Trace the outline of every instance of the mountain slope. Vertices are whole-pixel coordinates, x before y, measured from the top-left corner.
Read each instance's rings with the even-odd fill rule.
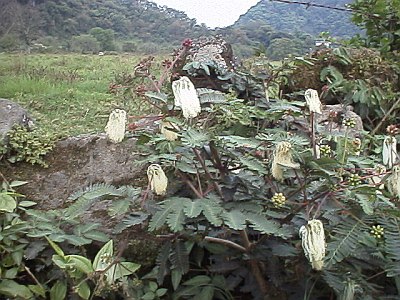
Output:
[[[101,28],[105,32],[101,32],[113,38],[128,41],[134,41],[139,44],[144,43],[154,43],[153,47],[162,44],[177,45],[184,39],[188,37],[196,37],[210,32],[207,27],[197,25],[195,19],[191,19],[183,12],[165,7],[160,7],[151,1],[141,0],[10,0],[8,1],[0,1],[0,38],[6,35],[11,36],[26,44],[43,40],[43,38],[54,39],[68,47],[68,41],[73,37],[91,34],[92,28]]]
[[[252,7],[248,12],[241,16],[237,22],[232,27],[242,26],[254,21],[257,22],[262,21],[267,23],[275,30],[291,33],[303,32],[316,36],[321,32],[328,31],[332,36],[339,37],[352,37],[357,31],[357,27],[350,22],[351,14],[347,12],[317,7],[295,4],[275,2],[268,0],[261,0],[258,4]],[[309,3],[314,3],[320,5],[324,5],[332,7],[339,7],[344,8],[346,4],[351,3],[351,0],[314,0]]]

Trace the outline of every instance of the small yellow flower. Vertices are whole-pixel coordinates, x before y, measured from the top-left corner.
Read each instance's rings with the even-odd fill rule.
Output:
[[[384,234],[384,228],[379,225],[373,225],[371,231],[370,229],[370,233],[378,239],[382,238]]]
[[[284,193],[275,193],[271,200],[273,202],[274,206],[278,208],[283,206],[286,202],[286,197],[282,194]]]
[[[303,225],[300,229],[299,232],[302,242],[302,247],[307,258],[312,265],[312,268],[316,270],[322,270],[324,262],[323,261],[325,256],[326,248],[325,236],[324,232],[323,223],[319,220],[316,219],[308,221],[307,225]]]
[[[343,125],[350,128],[354,128],[356,125],[356,120],[353,118],[347,118],[343,120]]]
[[[165,174],[160,165],[156,164],[153,164],[148,167],[147,172],[148,179],[150,184],[150,189],[157,195],[165,195],[166,193],[167,188],[168,184],[168,179]]]
[[[357,186],[361,183],[361,179],[360,175],[356,174],[350,174],[349,179],[348,181],[350,186]]]

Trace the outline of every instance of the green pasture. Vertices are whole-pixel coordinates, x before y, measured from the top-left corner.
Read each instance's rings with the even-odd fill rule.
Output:
[[[22,105],[30,111],[39,126],[51,134],[58,137],[103,131],[110,111],[115,108],[123,108],[128,110],[134,104],[132,99],[125,100],[109,92],[109,85],[114,81],[116,74],[132,73],[134,67],[140,59],[140,56],[127,55],[111,56],[83,55],[70,54],[62,55],[36,54],[32,55],[18,54],[0,54],[0,98],[10,99]]]

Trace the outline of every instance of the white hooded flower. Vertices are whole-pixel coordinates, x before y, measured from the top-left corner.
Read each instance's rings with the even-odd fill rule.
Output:
[[[196,117],[201,111],[200,101],[195,88],[193,84],[188,77],[184,76],[177,80],[172,83],[172,88],[175,99],[175,105],[181,107],[184,117],[188,119]]]
[[[397,158],[397,148],[396,150],[397,143],[396,138],[391,136],[386,136],[383,143],[382,158],[383,156],[383,164],[389,168],[392,168]]]
[[[300,229],[299,232],[302,242],[302,247],[307,258],[312,265],[312,268],[316,270],[322,270],[324,262],[323,262],[325,255],[326,247],[325,236],[324,232],[323,223],[319,220],[316,219],[308,221],[307,225],[303,225]]]
[[[168,179],[165,174],[160,165],[156,164],[153,164],[148,167],[147,172],[148,179],[150,184],[150,189],[157,195],[165,195],[166,193],[167,188],[168,184]]]
[[[388,189],[392,195],[400,199],[400,166],[396,165],[398,166],[394,166],[392,170],[392,175],[388,178],[386,182]]]
[[[179,135],[175,132],[180,129],[175,125],[172,123],[168,121],[162,121],[160,126],[161,126],[160,130],[161,132],[167,140],[172,141],[173,141],[177,140],[179,136],[177,136]]]
[[[125,134],[125,130],[127,119],[127,115],[125,111],[120,109],[116,109],[109,115],[109,119],[107,124],[105,128],[106,133],[108,137],[113,143],[117,143],[121,142],[124,138]]]
[[[313,89],[307,89],[305,92],[305,99],[310,111],[315,113],[322,114],[321,109],[322,105],[317,91]]]
[[[284,180],[283,175],[283,167],[291,168],[296,169],[300,167],[299,163],[294,163],[292,156],[292,145],[288,142],[283,141],[278,143],[274,152],[274,154],[271,169],[272,174],[274,178],[280,181]]]

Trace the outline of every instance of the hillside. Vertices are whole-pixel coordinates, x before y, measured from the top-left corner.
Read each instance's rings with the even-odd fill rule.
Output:
[[[204,25],[197,25],[196,20],[188,17],[185,13],[145,0],[12,0],[8,1],[0,1],[0,51],[31,49],[44,52],[65,51],[84,53],[95,53],[100,51],[136,52],[152,54],[168,51],[178,46],[186,38],[196,38],[203,35],[222,34],[224,38],[233,44],[238,56],[248,56],[253,54],[255,48],[266,53],[273,59],[281,59],[290,54],[301,55],[313,47],[315,35],[322,31],[329,31],[338,36],[352,35],[355,29],[348,21],[349,14],[325,9],[309,8],[299,5],[292,5],[263,1],[254,6],[233,25],[226,28],[212,30]],[[329,0],[330,5],[343,5],[347,0]]]
[[[268,0],[261,0],[258,4],[252,7],[248,12],[241,16],[237,22],[231,27],[241,27],[253,22],[264,22],[269,25],[273,30],[286,32],[294,34],[300,32],[309,34],[313,36],[317,36],[321,32],[329,31],[332,36],[345,38],[353,36],[357,31],[357,27],[350,22],[351,14],[346,12],[324,8],[295,4],[291,4],[275,2]],[[333,7],[339,7],[344,8],[346,4],[351,3],[351,0],[319,0],[308,2]]]
[[[159,7],[157,4],[144,0],[11,0],[0,2],[0,38],[6,36],[17,44],[23,42],[28,45],[34,42],[48,45],[53,44],[68,50],[80,43],[88,48],[94,42],[93,37],[100,43],[99,50],[120,50],[123,46],[141,50],[145,47],[156,50],[162,48],[164,44],[173,45],[179,44],[184,38],[199,36],[208,32],[208,27],[197,25],[195,20],[188,18],[185,13],[165,7]],[[118,46],[112,42],[118,40],[122,43]]]

